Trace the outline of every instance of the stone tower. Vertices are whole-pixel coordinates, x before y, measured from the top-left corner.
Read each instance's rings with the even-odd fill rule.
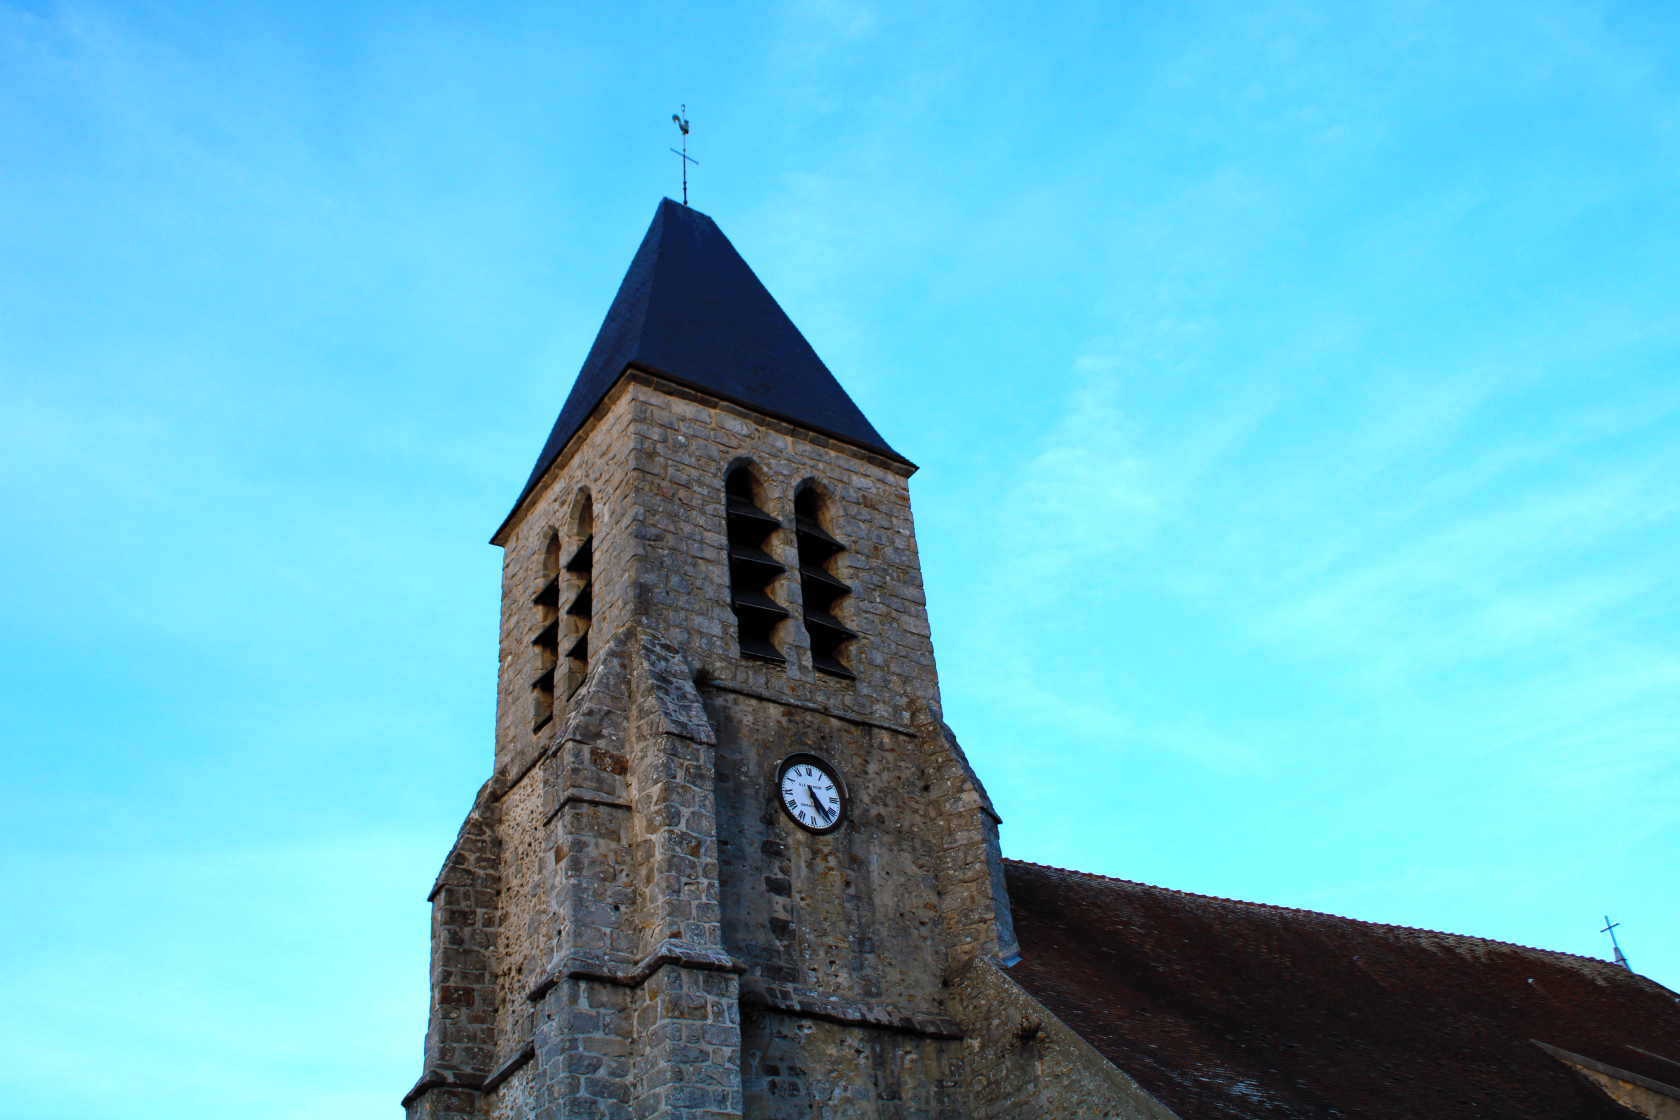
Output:
[[[660,205],[526,487],[492,541],[504,549],[496,761],[432,890],[432,998],[422,1079],[403,1101],[410,1117],[642,1118],[980,1115],[976,1102],[1030,1094],[1042,1072],[986,1055],[1027,1013],[1000,970],[1016,956],[994,810],[942,717],[906,481],[916,468],[885,444],[710,218],[667,199]]]

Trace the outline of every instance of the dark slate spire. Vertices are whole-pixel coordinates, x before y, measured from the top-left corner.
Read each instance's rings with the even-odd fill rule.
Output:
[[[514,509],[523,501],[596,406],[628,368],[636,367],[759,412],[901,461],[871,425],[715,223],[704,214],[664,198],[628,270],[581,371]]]

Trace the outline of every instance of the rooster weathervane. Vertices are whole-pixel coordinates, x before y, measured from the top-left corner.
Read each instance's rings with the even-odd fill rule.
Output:
[[[699,162],[686,154],[686,142],[690,129],[689,122],[684,115],[686,111],[686,104],[683,104],[678,113],[672,115],[673,122],[677,124],[682,134],[682,149],[673,148],[669,149],[682,158],[682,180],[683,202],[684,206],[688,206],[688,196],[686,172],[688,163],[693,163],[697,166]]]

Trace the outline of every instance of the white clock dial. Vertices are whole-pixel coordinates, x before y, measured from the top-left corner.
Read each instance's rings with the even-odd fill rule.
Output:
[[[837,773],[824,761],[812,755],[794,755],[783,762],[779,770],[778,793],[784,812],[806,830],[818,833],[831,831],[840,825],[846,811],[846,793]]]

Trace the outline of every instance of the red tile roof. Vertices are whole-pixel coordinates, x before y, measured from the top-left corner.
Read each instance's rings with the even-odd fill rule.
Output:
[[[1467,1118],[1626,1120],[1633,1114],[1529,1040],[1540,1041],[1670,1085],[1680,1081],[1680,1063],[1680,995],[1606,961],[1468,937],[1371,923],[1300,910],[1226,900],[1008,860],[1007,881],[1022,958],[1008,974],[1097,1049],[1185,1120],[1361,1117],[1376,1120]]]

